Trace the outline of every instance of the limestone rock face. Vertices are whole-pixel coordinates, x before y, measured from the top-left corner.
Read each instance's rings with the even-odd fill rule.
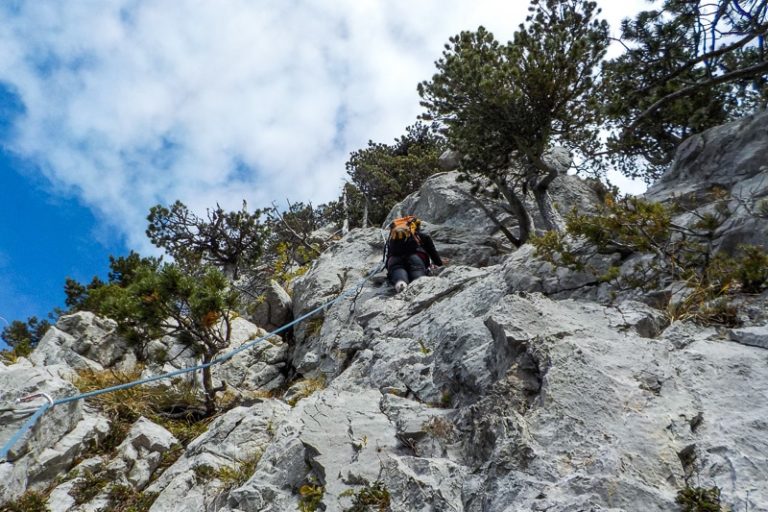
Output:
[[[136,356],[126,342],[115,333],[117,325],[114,321],[98,317],[91,312],[83,311],[61,317],[54,326],[48,330],[30,357],[31,362],[36,366],[63,364],[77,370],[89,369],[95,371],[101,371],[108,367],[120,370],[129,370],[136,364]]]
[[[0,503],[15,499],[28,489],[39,490],[45,488],[56,478],[70,469],[74,460],[86,451],[89,443],[104,438],[109,428],[108,420],[99,415],[88,411],[81,402],[73,402],[49,409],[38,423],[10,450],[7,461],[0,461]],[[54,400],[77,394],[77,390],[73,385],[59,377],[59,369],[55,367],[35,368],[25,366],[11,365],[0,373],[0,403],[4,409],[0,413],[0,445],[5,445],[34,411],[46,401],[41,396],[28,402],[17,403],[16,400],[36,393],[46,393]]]
[[[675,195],[706,194],[714,184],[729,189],[738,185],[742,188],[755,184],[750,180],[768,171],[765,155],[768,151],[768,111],[763,111],[725,125],[712,128],[700,134],[691,136],[679,146],[671,169],[650,187],[646,195],[650,200],[665,200]]]
[[[109,453],[93,454],[84,448],[109,436],[110,424],[88,404],[74,403],[51,409],[0,466],[0,504],[30,490],[50,489],[47,506],[54,512],[109,510],[108,483],[84,500],[82,491],[96,471],[152,499],[151,511],[279,512],[311,508],[333,512],[349,510],[366,492],[388,500],[392,512],[437,511],[480,512],[675,511],[677,493],[688,485],[721,488],[723,506],[731,510],[768,510],[768,393],[766,295],[740,297],[739,317],[745,324],[731,330],[672,320],[647,297],[617,294],[589,273],[563,271],[539,260],[529,245],[513,252],[452,171],[434,176],[390,214],[412,213],[421,217],[450,264],[435,275],[414,281],[403,293],[395,294],[381,271],[383,236],[378,228],[355,230],[334,242],[293,285],[292,316],[296,318],[327,304],[324,309],[297,325],[289,342],[276,337],[239,354],[213,370],[214,383],[225,382],[241,404],[211,419],[206,432],[182,447],[167,429],[141,418]],[[29,412],[17,411],[14,399],[43,390],[56,398],[76,392],[62,376],[80,368],[109,369],[124,365],[112,322],[82,315],[62,320],[31,357],[0,369],[0,442],[9,439]],[[713,166],[708,176],[734,189],[760,175],[761,117],[757,116],[703,136],[701,149],[681,152],[681,162],[662,187],[698,192],[695,166],[683,170],[686,159],[707,170],[703,154],[745,170],[737,180]],[[146,351],[166,364],[144,368],[147,375],[196,364],[198,357],[178,340],[168,337],[151,342]],[[560,174],[550,191],[561,209],[593,207],[595,195],[586,182]],[[232,350],[266,333],[263,328],[241,318],[233,319]],[[598,271],[618,262],[614,256],[599,257],[592,263]],[[744,157],[728,157],[709,147],[717,134],[722,152],[741,151]],[[569,154],[549,155],[565,171]],[[723,244],[731,231],[723,231],[717,242]],[[672,301],[673,290],[657,291]],[[492,206],[502,216],[503,204]]]
[[[229,468],[237,471],[242,462],[258,458],[272,440],[276,430],[290,409],[285,403],[275,400],[266,400],[249,407],[237,407],[217,418],[211,425],[208,431],[190,444],[182,457],[160,476],[146,491],[160,493],[152,506],[151,511],[158,512],[182,510],[195,511],[217,510],[226,502],[227,484],[218,477],[209,478],[206,482],[203,478],[196,478],[196,468],[210,468],[214,473],[216,469]],[[197,474],[203,475],[203,470],[198,469]]]
[[[768,247],[768,222],[760,216],[755,216],[761,201],[768,199],[768,161],[765,156],[768,152],[768,111],[763,111],[737,121],[710,129],[688,139],[678,148],[673,165],[644,195],[652,201],[669,201],[676,200],[690,209],[690,213],[680,215],[675,221],[687,226],[699,220],[696,214],[711,212],[716,204],[725,196],[729,198],[727,205],[732,213],[718,231],[716,245],[731,253],[740,243]]]
[[[230,387],[237,391],[266,391],[278,388],[284,384],[285,380],[284,372],[288,355],[288,345],[284,343],[280,337],[274,336],[267,341],[263,341],[249,350],[241,352],[221,365],[214,366],[211,371],[215,382],[224,381]],[[258,327],[242,318],[237,318],[232,321],[231,343],[223,353],[234,350],[251,341],[258,339],[267,333],[264,329]]]
[[[287,416],[251,480],[231,493],[228,510],[296,508],[297,488],[309,481],[323,486],[326,510],[342,510],[350,504],[343,495],[379,481],[391,492],[393,510],[455,510],[478,511],[537,510],[636,510],[639,502],[648,510],[676,510],[675,495],[695,470],[722,489],[725,502],[739,506],[768,503],[768,496],[757,490],[768,466],[768,443],[760,417],[768,408],[768,399],[762,391],[768,383],[764,350],[723,340],[716,330],[690,327],[683,344],[679,327],[665,337],[664,325],[646,305],[627,301],[615,308],[573,299],[555,301],[539,293],[510,292],[505,265],[485,268],[451,267],[436,277],[416,281],[406,292],[394,296],[385,285],[366,285],[355,302],[331,307],[313,345],[317,354],[346,351],[346,360],[318,359],[331,380],[328,388],[300,401]],[[352,349],[329,323],[339,321],[346,331],[360,332]],[[739,404],[729,404],[732,394],[723,390],[739,390]],[[368,456],[370,446],[376,446],[376,457]]]

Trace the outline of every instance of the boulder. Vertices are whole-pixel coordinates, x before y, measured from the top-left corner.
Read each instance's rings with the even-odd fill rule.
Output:
[[[104,468],[109,473],[113,482],[129,485],[141,491],[149,482],[154,472],[160,464],[163,454],[172,448],[178,441],[167,429],[142,417],[133,424],[124,441],[119,445],[113,458]]]
[[[573,158],[570,152],[566,147],[556,146],[546,151],[542,157],[542,160],[551,167],[557,170],[560,175],[565,175],[573,164]]]
[[[280,285],[272,279],[253,304],[250,311],[249,320],[258,326],[270,332],[277,328],[282,326],[287,323],[292,319],[292,300],[290,296]]]
[[[441,170],[446,171],[452,171],[456,170],[460,167],[461,163],[461,155],[456,151],[448,149],[443,152],[438,159],[438,166]]]
[[[268,391],[281,387],[285,381],[285,369],[288,358],[288,347],[279,336],[273,336],[237,354],[223,363],[212,367],[212,375],[215,382],[221,381],[226,382],[228,387],[238,392],[259,391]],[[268,332],[242,318],[234,318],[231,323],[232,328],[229,346],[221,354],[235,350],[248,343],[264,336]]]
[[[108,423],[104,418],[85,409],[82,402],[70,402],[48,410],[22,439],[13,446],[8,455],[8,462],[0,463],[0,503],[14,499],[29,489],[40,490],[45,488],[57,477],[71,468],[74,460],[86,451],[89,443],[102,438],[108,430]],[[0,413],[0,445],[4,446],[19,429],[33,411],[45,402],[42,396],[21,404],[15,400],[39,393],[45,393],[54,400],[77,394],[77,389],[70,383],[60,378],[55,368],[40,368],[12,365],[0,374],[0,403],[5,410]]]
[[[113,320],[98,317],[90,312],[83,311],[60,317],[55,326],[49,328],[29,358],[35,366],[63,364],[77,370],[85,370],[102,371],[106,368],[113,368],[120,371],[129,371],[136,365],[136,356],[126,341],[116,333],[117,325]]]

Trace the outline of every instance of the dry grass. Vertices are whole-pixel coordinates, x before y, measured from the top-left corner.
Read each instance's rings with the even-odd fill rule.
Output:
[[[304,379],[298,383],[303,387],[288,401],[289,405],[294,406],[301,400],[310,396],[316,392],[325,388],[327,384],[324,376],[321,377]]]
[[[89,400],[113,422],[106,442],[99,443],[96,452],[101,453],[109,452],[122,442],[131,425],[142,416],[168,429],[184,446],[205,431],[211,418],[204,418],[202,398],[198,391],[185,383],[168,386],[156,385],[141,385],[93,397]],[[141,374],[140,367],[131,372],[120,372],[109,370],[100,372],[88,371],[79,372],[73,383],[82,393],[105,388],[137,380]]]

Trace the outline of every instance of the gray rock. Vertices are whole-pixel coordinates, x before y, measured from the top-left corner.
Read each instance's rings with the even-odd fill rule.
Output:
[[[132,486],[138,490],[142,490],[147,484],[160,463],[163,454],[179,441],[166,429],[142,417],[133,424],[124,441],[118,446],[116,456],[107,464],[106,469],[115,481]]]
[[[272,336],[269,340],[265,340],[248,349],[241,352],[225,362],[212,368],[212,375],[215,382],[221,381],[226,382],[228,387],[240,393],[252,391],[269,391],[280,387],[285,383],[284,370],[288,355],[288,347],[279,336]],[[229,346],[221,353],[226,353],[239,348],[243,345],[264,336],[268,332],[241,318],[234,318],[231,323],[232,328]]]
[[[292,300],[290,296],[279,284],[272,280],[261,293],[258,300],[253,304],[249,320],[253,323],[267,331],[271,331],[289,322],[292,318]]]
[[[88,413],[76,424],[74,428],[52,446],[44,449],[36,458],[36,465],[42,470],[38,474],[32,470],[31,474],[36,474],[35,478],[44,481],[54,480],[62,474],[66,473],[72,466],[73,461],[86,451],[88,447],[104,439],[109,434],[110,423],[104,416],[94,413]]]
[[[227,486],[217,478],[205,482],[198,482],[195,475],[195,467],[207,466],[214,470],[222,468],[230,468],[234,471],[241,471],[240,464],[244,461],[258,457],[272,440],[276,430],[290,409],[286,404],[275,400],[266,400],[249,407],[237,407],[227,412],[215,420],[206,432],[191,443],[182,457],[162,474],[146,491],[160,493],[150,510],[156,512],[183,510],[198,511],[217,510],[227,502]]]
[[[560,146],[556,146],[546,151],[542,157],[542,160],[547,164],[557,170],[560,175],[565,175],[573,163],[573,157],[568,149]]]
[[[14,499],[28,489],[43,490],[57,476],[71,467],[74,459],[86,451],[88,442],[103,436],[106,430],[106,424],[103,418],[86,413],[81,402],[72,402],[49,409],[29,432],[9,450],[8,463],[0,464],[0,503]],[[31,413],[45,401],[41,397],[26,403],[17,405],[16,400],[36,393],[47,393],[53,400],[77,394],[77,389],[70,383],[61,379],[54,369],[12,365],[0,374],[0,405],[14,409],[29,407],[28,413],[17,413],[10,409],[0,413],[0,445],[5,445],[23,424]]]
[[[761,326],[755,326],[736,329],[731,329],[729,332],[730,339],[742,344],[756,347],[768,349],[768,325]]]
[[[121,371],[128,371],[136,365],[136,356],[125,340],[115,333],[117,325],[113,320],[98,317],[90,312],[83,311],[60,317],[56,324],[47,331],[29,358],[35,366],[64,364],[76,370],[87,370],[101,371],[108,366]]]
[[[649,188],[645,196],[656,201],[666,200],[676,196],[705,195],[709,193],[713,185],[730,189],[767,171],[765,156],[768,152],[768,135],[765,128],[768,123],[768,111],[763,111],[690,137],[679,146],[672,167],[655,183]]]
[[[764,155],[768,153],[768,111],[762,111],[725,125],[716,127],[691,137],[680,145],[671,168],[646,192],[645,197],[654,201],[679,202],[692,212],[676,216],[675,222],[688,227],[698,220],[698,216],[714,208],[715,204],[721,201],[724,193],[731,200],[727,203],[731,213],[716,233],[715,247],[732,254],[743,244],[758,245],[764,248],[768,246],[768,222],[754,215],[759,203],[768,197],[768,166]]]
[[[438,160],[438,166],[441,170],[446,171],[451,171],[455,170],[459,168],[461,163],[461,155],[457,151],[451,150],[445,150],[440,156]]]

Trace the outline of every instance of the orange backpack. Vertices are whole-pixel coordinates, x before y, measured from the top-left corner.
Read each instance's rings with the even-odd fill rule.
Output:
[[[388,256],[404,256],[416,252],[422,244],[418,234],[421,223],[419,219],[412,215],[394,219],[389,226],[390,231],[388,245]]]

